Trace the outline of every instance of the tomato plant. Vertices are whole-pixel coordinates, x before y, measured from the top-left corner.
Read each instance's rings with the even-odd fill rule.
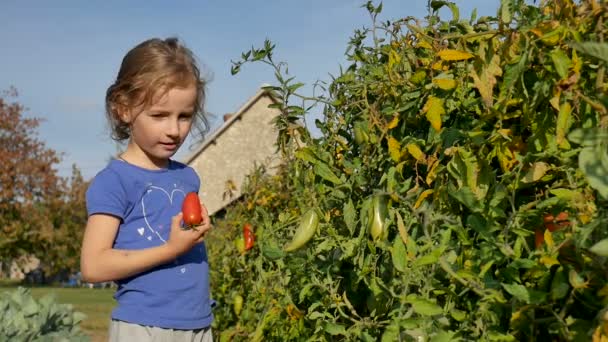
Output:
[[[285,161],[272,175],[258,168],[244,184],[244,197],[226,210],[221,237],[211,234],[210,259],[219,261],[211,279],[219,302],[230,303],[235,293],[248,293],[240,315],[219,306],[215,325],[226,340],[334,340],[391,341],[406,339],[515,341],[520,340],[587,340],[595,334],[603,338],[608,299],[608,289],[602,280],[608,270],[605,261],[608,251],[608,181],[608,85],[605,75],[608,47],[596,41],[606,33],[608,4],[591,0],[544,2],[538,6],[518,0],[502,0],[496,16],[461,19],[456,5],[447,1],[431,1],[425,24],[412,18],[377,22],[381,7],[366,3],[373,22],[370,29],[356,30],[347,49],[348,66],[328,84],[323,95],[307,96],[297,94],[302,85],[288,74],[285,63],[277,62],[272,42],[246,52],[233,66],[233,73],[249,62],[269,64],[277,76],[277,85],[266,87],[279,101],[272,105],[283,113],[275,119],[278,134],[277,145]],[[226,245],[242,232],[227,227],[239,227],[247,221],[256,227],[257,246],[244,256]],[[322,107],[322,118],[315,122],[321,137],[314,138],[298,123],[317,105]],[[448,21],[438,16],[444,6],[452,13]]]

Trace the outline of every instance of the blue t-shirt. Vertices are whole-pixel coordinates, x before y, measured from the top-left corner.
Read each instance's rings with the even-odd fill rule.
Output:
[[[98,214],[110,214],[121,219],[113,247],[122,250],[139,250],[162,245],[169,239],[172,217],[180,212],[183,200],[188,192],[198,192],[200,184],[199,178],[193,169],[175,161],[171,161],[166,169],[156,170],[147,170],[120,160],[113,160],[94,177],[87,191],[86,198],[88,215]],[[213,319],[209,287],[209,269],[206,249],[203,242],[173,261],[128,278],[116,281],[118,287],[114,297],[118,304],[111,314],[114,319],[142,325],[176,329],[196,329],[210,326]]]

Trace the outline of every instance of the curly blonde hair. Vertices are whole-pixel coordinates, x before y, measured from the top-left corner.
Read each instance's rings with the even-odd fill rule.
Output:
[[[175,87],[187,87],[193,85],[197,88],[197,94],[195,102],[195,125],[202,137],[209,127],[206,114],[204,110],[206,81],[202,79],[194,54],[176,38],[163,39],[155,38],[144,41],[133,48],[124,56],[115,82],[106,91],[106,114],[109,120],[112,138],[117,141],[123,141],[130,138],[129,124],[123,121],[120,115],[121,111],[139,107],[145,108],[151,106],[154,99]]]

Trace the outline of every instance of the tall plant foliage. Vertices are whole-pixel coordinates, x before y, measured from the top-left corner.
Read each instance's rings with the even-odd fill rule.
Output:
[[[608,337],[606,273],[608,204],[608,121],[605,72],[608,48],[602,42],[607,29],[608,3],[590,0],[545,2],[536,7],[519,0],[502,0],[496,16],[462,19],[456,5],[447,1],[430,1],[430,15],[423,21],[409,17],[389,22],[378,22],[381,7],[367,2],[373,28],[356,30],[348,45],[349,65],[332,80],[323,97],[309,97],[296,94],[301,85],[286,73],[283,63],[275,63],[271,41],[242,55],[232,68],[235,74],[248,62],[268,63],[277,75],[277,85],[268,88],[280,98],[282,114],[276,119],[281,147],[287,161],[277,175],[267,176],[261,169],[250,177],[244,200],[230,208],[208,247],[216,265],[212,274],[214,294],[222,304],[215,315],[224,340],[346,340],[391,341],[429,338],[434,341],[477,340],[602,340]],[[293,237],[301,216],[311,207],[321,213],[319,226],[312,240],[298,251],[286,253],[282,247]],[[325,119],[315,122],[323,136],[313,140],[294,124],[320,102]],[[257,247],[242,254],[231,245],[245,222],[256,226]],[[245,299],[242,310],[230,310],[235,295]],[[446,21],[437,14],[445,6],[453,16]]]

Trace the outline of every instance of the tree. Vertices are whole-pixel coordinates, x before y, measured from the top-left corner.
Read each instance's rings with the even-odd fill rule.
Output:
[[[67,257],[74,258],[73,253],[61,254],[64,249],[71,250],[78,237],[65,233],[75,226],[84,227],[83,217],[75,213],[76,208],[83,209],[83,205],[77,205],[76,202],[84,203],[84,193],[85,184],[79,171],[74,167],[72,179],[64,179],[58,175],[55,166],[61,161],[61,154],[46,146],[45,142],[39,139],[37,130],[42,120],[36,117],[24,117],[25,107],[16,101],[17,91],[13,88],[0,94],[0,259],[5,268],[12,259],[24,254],[33,254],[43,261],[49,271],[49,265],[57,265],[74,267],[74,263],[56,262]],[[43,260],[54,260],[45,264]]]

